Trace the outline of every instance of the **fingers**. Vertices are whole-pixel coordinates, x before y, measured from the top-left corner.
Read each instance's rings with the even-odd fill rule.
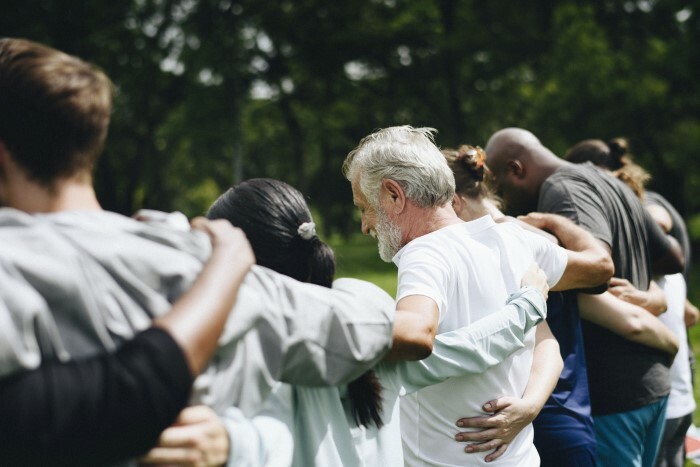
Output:
[[[488,429],[483,429],[482,431],[478,431],[460,432],[455,435],[454,439],[459,442],[484,443],[501,438],[500,429],[496,428],[492,428]],[[489,448],[484,448],[485,450]]]
[[[193,448],[165,448],[157,447],[150,450],[145,457],[139,459],[139,464],[153,465],[154,464],[162,464],[170,466],[190,466],[203,465],[204,459],[202,452]]]
[[[201,425],[195,425],[191,426],[176,426],[168,428],[162,432],[158,442],[158,446],[163,447],[175,447],[192,448],[204,445],[206,442],[207,433],[203,432]]]
[[[197,405],[188,407],[187,407],[181,411],[176,420],[174,425],[184,425],[219,419],[214,411],[210,407],[203,405]]]
[[[485,412],[494,413],[501,410],[505,409],[513,404],[514,398],[510,397],[503,397],[489,401],[483,405],[483,409]]]
[[[539,290],[546,299],[547,297],[549,288],[546,275],[543,270],[534,263],[528,268],[521,280],[521,286],[530,286],[535,288]]]
[[[632,284],[626,279],[622,278],[612,277],[609,282],[609,287],[624,286],[629,286]]]
[[[545,225],[547,220],[546,216],[542,213],[533,212],[526,215],[517,217],[518,219],[531,225],[538,228],[543,228]]]
[[[495,451],[487,456],[483,459],[487,462],[491,462],[495,460],[503,454],[507,449],[509,445],[505,443],[499,446]]]

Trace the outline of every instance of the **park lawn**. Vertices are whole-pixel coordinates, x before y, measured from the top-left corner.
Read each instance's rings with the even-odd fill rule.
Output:
[[[386,263],[379,258],[376,240],[368,236],[354,235],[349,239],[333,238],[329,243],[333,248],[336,254],[337,270],[336,277],[351,277],[366,280],[379,286],[395,298],[397,282],[397,267],[392,263]]]

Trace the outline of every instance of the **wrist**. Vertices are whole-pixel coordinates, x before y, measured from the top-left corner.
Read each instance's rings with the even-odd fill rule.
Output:
[[[545,402],[540,402],[528,397],[524,397],[522,400],[524,404],[526,411],[526,416],[529,423],[533,421],[537,416],[541,410]]]

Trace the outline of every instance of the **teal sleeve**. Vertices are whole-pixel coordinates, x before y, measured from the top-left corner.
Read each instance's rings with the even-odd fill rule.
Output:
[[[432,354],[424,360],[401,362],[395,365],[392,371],[403,387],[402,394],[414,392],[428,386],[439,383],[449,378],[480,373],[501,362],[512,353],[524,347],[524,340],[527,332],[546,318],[546,302],[542,294],[534,288],[525,287],[510,296],[504,309],[462,328],[436,336]]]

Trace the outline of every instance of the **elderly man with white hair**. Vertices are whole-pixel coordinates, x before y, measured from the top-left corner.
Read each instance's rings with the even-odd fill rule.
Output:
[[[343,172],[352,185],[354,202],[362,214],[362,232],[377,237],[381,259],[398,265],[397,315],[408,312],[429,324],[404,338],[406,352],[429,352],[435,335],[465,326],[500,309],[508,294],[519,289],[522,276],[533,262],[538,263],[548,276],[549,285],[559,289],[590,286],[606,281],[612,273],[612,268],[600,268],[590,274],[580,274],[592,265],[568,264],[568,251],[514,225],[496,224],[485,218],[463,223],[452,208],[455,186],[453,174],[432,138],[434,129],[404,126],[384,129],[364,138],[345,160]],[[477,444],[461,445],[455,415],[474,417],[488,415],[483,403],[501,395],[532,399],[534,407],[541,406],[556,383],[562,364],[557,345],[545,323],[529,334],[526,347],[480,375],[454,378],[401,399],[401,417],[406,465],[489,465],[530,466],[539,464],[539,457],[532,443],[533,431],[529,422],[507,426],[513,434],[494,440],[489,433]],[[487,455],[467,454],[495,450]]]

